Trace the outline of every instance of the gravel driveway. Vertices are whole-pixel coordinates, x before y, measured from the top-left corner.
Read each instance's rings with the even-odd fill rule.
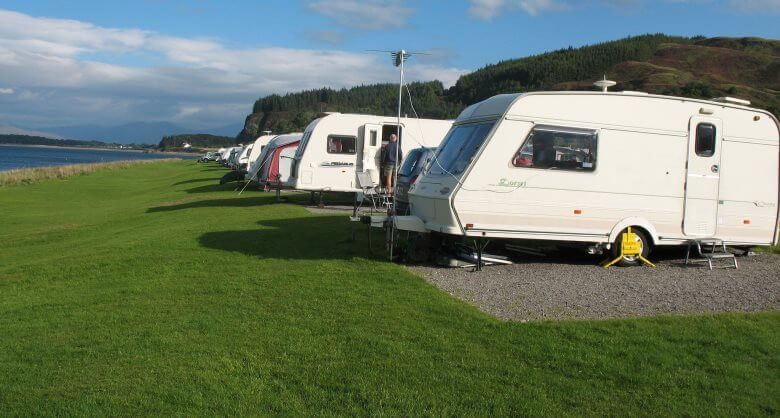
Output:
[[[780,310],[780,254],[761,254],[751,257],[738,257],[739,269],[708,269],[706,263],[686,266],[678,251],[650,257],[658,267],[604,268],[594,265],[598,259],[577,256],[562,258],[522,258],[514,265],[487,266],[480,272],[473,272],[473,268],[450,268],[427,266],[408,266],[410,270],[423,276],[431,283],[499,318],[509,320],[580,319],[598,319],[675,314]]]

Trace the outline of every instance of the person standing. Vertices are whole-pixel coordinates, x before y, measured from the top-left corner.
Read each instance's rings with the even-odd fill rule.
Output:
[[[397,138],[396,134],[390,134],[389,141],[385,148],[383,163],[383,174],[385,177],[385,182],[386,190],[388,194],[392,193],[394,185],[393,181],[396,169],[401,156],[399,155]]]

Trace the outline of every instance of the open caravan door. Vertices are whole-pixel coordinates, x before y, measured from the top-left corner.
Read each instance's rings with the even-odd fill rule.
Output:
[[[690,119],[684,208],[683,231],[685,235],[693,237],[712,237],[716,234],[719,199],[720,171],[720,160],[722,144],[722,121],[718,118],[695,116]]]
[[[356,167],[356,172],[361,172],[365,171],[370,173],[374,184],[379,184],[380,178],[378,157],[381,146],[381,132],[382,126],[374,124],[366,124],[360,127],[358,141],[356,145],[357,156]]]

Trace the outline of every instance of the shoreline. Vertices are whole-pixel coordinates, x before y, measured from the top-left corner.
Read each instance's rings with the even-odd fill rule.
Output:
[[[103,148],[97,147],[85,147],[63,146],[36,144],[26,144],[4,143],[0,143],[0,147],[21,147],[36,148],[59,149],[81,150],[100,151],[108,151],[123,152],[147,154],[172,155],[181,156],[188,156],[196,158],[201,154],[195,153],[176,152],[164,151],[153,151],[149,152],[144,150],[132,149]]]

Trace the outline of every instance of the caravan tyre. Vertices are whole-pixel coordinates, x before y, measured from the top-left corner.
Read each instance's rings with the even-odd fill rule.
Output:
[[[641,228],[632,227],[632,231],[635,235],[637,240],[640,244],[642,257],[646,258],[649,256],[651,249],[651,244],[647,237],[646,233]],[[639,265],[641,262],[637,256],[625,256],[616,264],[620,266],[626,267]],[[612,254],[612,259],[617,258],[620,252],[620,249],[622,242],[623,233],[628,232],[624,229],[618,236],[611,250]]]

